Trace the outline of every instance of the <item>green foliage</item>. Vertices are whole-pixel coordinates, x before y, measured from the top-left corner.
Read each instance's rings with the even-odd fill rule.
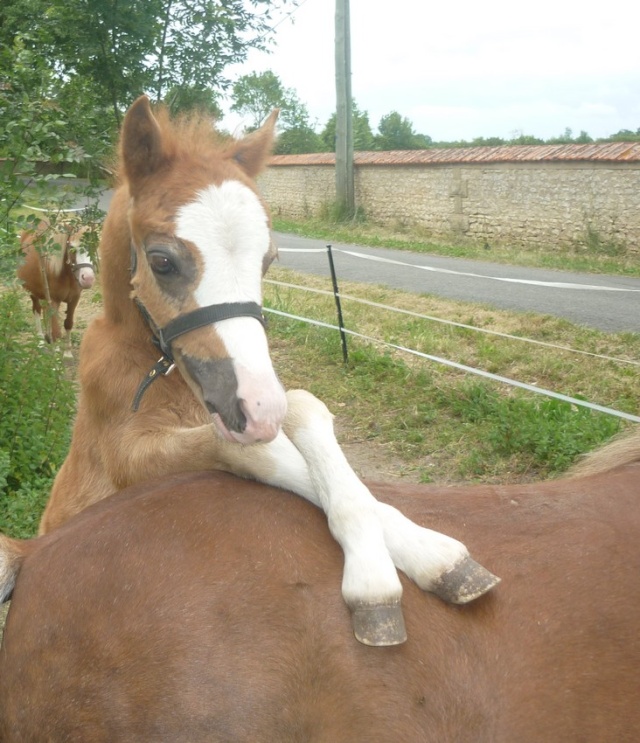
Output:
[[[131,0],[125,3],[114,0],[4,0],[0,26],[0,45],[12,46],[16,36],[29,37],[31,50],[45,61],[59,88],[82,85],[87,95],[87,107],[97,110],[108,108],[111,127],[118,127],[124,111],[137,95],[147,92],[160,102],[175,88],[223,90],[230,84],[224,73],[226,66],[244,61],[250,47],[264,49],[271,35],[273,12],[296,0],[226,0],[219,2],[204,0]]]
[[[277,75],[268,69],[261,73],[253,73],[240,77],[233,85],[233,102],[231,110],[242,115],[250,116],[252,120],[249,129],[257,129],[272,111],[276,108],[280,110],[279,119],[279,127],[290,128],[308,124],[308,112],[305,106],[299,100],[294,90],[285,88]]]
[[[614,134],[609,137],[607,141],[623,141],[625,142],[640,141],[640,126],[636,131],[636,132],[626,129],[621,130]]]
[[[7,291],[0,295],[0,386],[3,392],[2,413],[0,420],[0,532],[19,537],[28,537],[36,533],[38,521],[55,475],[68,451],[72,418],[75,407],[75,390],[73,384],[66,380],[61,350],[51,346],[43,348],[39,346],[39,340],[32,331],[21,296],[17,291]]]
[[[505,458],[517,456],[521,461],[520,467],[538,469],[553,474],[566,470],[580,454],[587,452],[608,439],[620,430],[620,419],[552,398],[515,396],[505,398],[487,384],[473,382],[440,394],[440,404],[449,406],[460,418],[484,429],[484,450]],[[472,452],[469,456],[477,458],[477,452]]]
[[[20,37],[15,37],[13,48],[3,48],[0,54],[3,69],[9,69],[0,92],[0,279],[7,283],[14,277],[20,254],[18,234],[21,230],[33,228],[45,213],[37,212],[38,218],[28,210],[29,206],[47,210],[46,217],[52,225],[64,214],[65,209],[76,207],[79,201],[88,205],[85,213],[74,219],[94,225],[103,215],[97,208],[97,163],[109,146],[106,141],[95,133],[92,123],[78,124],[75,108],[71,113],[48,95],[55,86],[52,73],[40,56],[34,53]],[[89,179],[80,183],[66,170],[79,167]],[[87,150],[78,141],[70,138],[74,133],[81,137],[87,136],[91,149]]]
[[[280,131],[274,150],[274,154],[295,154],[324,151],[324,144],[309,122],[309,115],[306,107],[299,99],[294,90],[285,88],[279,78],[271,70],[260,73],[252,73],[241,77],[233,84],[233,96],[234,102],[231,107],[232,111],[251,117],[250,130],[255,130],[274,109],[279,109],[278,127]]]
[[[176,86],[169,90],[165,97],[164,102],[173,116],[192,111],[197,111],[207,115],[212,119],[217,120],[222,118],[223,114],[217,100],[217,95],[210,89],[205,87],[184,85],[185,86]]]
[[[606,238],[588,221],[585,231],[584,243],[589,253],[600,256],[619,257],[624,255],[628,252],[626,246],[622,243],[610,238]]]
[[[318,134],[309,126],[302,126],[288,129],[279,134],[274,149],[274,154],[291,154],[314,153],[325,151],[325,147],[324,143]]]
[[[378,128],[378,134],[375,138],[375,148],[382,151],[401,150],[423,149],[427,147],[431,144],[431,138],[414,132],[412,124],[409,119],[402,117],[397,111],[393,111],[381,118]]]
[[[351,211],[345,203],[332,202],[322,204],[320,212],[320,217],[323,222],[333,225],[343,224],[348,223],[352,225],[366,223],[366,214],[364,209],[356,205],[355,212]]]
[[[354,150],[359,151],[368,151],[374,149],[374,136],[372,132],[368,113],[359,110],[355,101],[352,101],[352,118]],[[328,121],[320,135],[324,145],[325,151],[331,152],[335,152],[336,128],[336,123],[337,117],[335,112]]]

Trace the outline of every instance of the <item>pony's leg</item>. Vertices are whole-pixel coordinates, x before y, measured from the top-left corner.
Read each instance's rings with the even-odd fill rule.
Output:
[[[32,307],[35,323],[37,333],[44,341],[45,335],[43,328],[41,314],[42,316],[42,307],[39,299],[35,296],[31,294]]]
[[[53,343],[60,339],[61,335],[59,320],[59,303],[51,301],[51,306],[46,310],[49,315],[50,336],[49,340]]]
[[[333,497],[349,501],[353,493],[358,493],[360,502],[367,497],[372,504],[382,528],[386,547],[396,567],[400,568],[423,589],[432,592],[451,603],[463,604],[481,596],[497,584],[499,579],[472,559],[465,545],[451,537],[417,525],[392,506],[377,501],[360,480],[349,465],[334,435],[333,417],[324,404],[308,392],[297,390],[287,392],[288,410],[284,425],[286,433],[302,454],[309,467],[314,487],[328,499],[335,487],[335,472],[339,471],[342,490]]]
[[[64,323],[65,333],[65,347],[64,356],[68,358],[72,358],[71,330],[72,330],[74,323],[74,316],[75,310],[79,301],[80,295],[78,295],[68,301]]]

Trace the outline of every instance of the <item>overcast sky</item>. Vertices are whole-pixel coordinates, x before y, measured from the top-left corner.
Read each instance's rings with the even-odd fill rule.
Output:
[[[382,116],[394,110],[411,121],[416,132],[431,136],[436,141],[495,136],[507,139],[524,132],[544,139],[562,134],[568,126],[576,136],[583,129],[594,138],[604,137],[623,129],[637,130],[640,126],[640,0],[612,0],[597,4],[583,0],[540,0],[522,5],[511,0],[441,0],[437,3],[426,0],[351,0],[352,94],[360,110],[368,111],[374,132]],[[293,88],[320,129],[335,110],[335,79],[334,56],[335,0],[304,0],[302,5],[276,27],[276,43],[271,54],[251,53],[247,64],[234,70],[237,75],[272,70],[287,88]],[[222,125],[232,129],[241,122],[229,115]]]

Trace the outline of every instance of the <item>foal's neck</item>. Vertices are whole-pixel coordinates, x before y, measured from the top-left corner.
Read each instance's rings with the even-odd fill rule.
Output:
[[[104,316],[111,322],[130,325],[134,332],[144,331],[144,326],[138,311],[131,297],[131,256],[130,251],[131,240],[128,219],[129,192],[126,186],[121,186],[115,193],[104,224],[100,246],[101,262],[101,281],[103,296]]]

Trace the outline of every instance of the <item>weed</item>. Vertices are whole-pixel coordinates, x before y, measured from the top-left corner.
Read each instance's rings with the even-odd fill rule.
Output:
[[[320,209],[321,219],[331,224],[350,224],[352,225],[363,224],[367,221],[364,209],[360,206],[356,206],[354,211],[349,210],[347,206],[336,202],[332,202],[323,204]]]
[[[628,250],[625,245],[613,239],[604,238],[600,232],[590,224],[587,224],[585,236],[585,244],[588,250],[591,254],[612,257],[621,257],[625,255]]]
[[[3,392],[2,411],[0,422],[0,531],[18,537],[32,536],[37,530],[38,521],[55,475],[65,456],[69,445],[71,424],[75,406],[75,389],[73,384],[65,378],[62,350],[52,346],[40,347],[38,337],[32,332],[27,313],[17,290],[0,293],[0,388]]]
[[[496,383],[481,381],[431,362],[349,337],[349,364],[343,365],[338,332],[277,316],[273,318],[269,331],[276,367],[286,387],[305,387],[322,399],[337,416],[343,443],[366,442],[402,463],[395,471],[412,473],[423,481],[479,480],[500,482],[542,478],[562,472],[581,454],[600,445],[622,428],[620,419]],[[345,327],[368,335],[495,372],[508,377],[633,413],[639,409],[639,367],[596,358],[575,357],[559,349],[533,346],[504,338],[487,339],[480,334],[345,301]],[[341,295],[357,297],[502,332],[554,341],[558,344],[632,360],[640,357],[640,336],[633,334],[606,334],[528,313],[519,314],[416,295],[343,281]],[[336,324],[332,298],[288,288],[266,286],[267,301],[276,309]],[[327,281],[278,268],[270,276],[292,283],[325,289]]]

